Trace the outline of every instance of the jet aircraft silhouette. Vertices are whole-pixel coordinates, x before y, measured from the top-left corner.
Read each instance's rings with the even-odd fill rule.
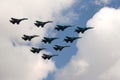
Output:
[[[32,49],[30,51],[34,53],[38,53],[46,48],[38,48],[32,47]]]
[[[56,37],[52,38],[44,37],[44,39],[42,39],[42,42],[46,43],[50,43],[49,44],[54,40],[59,38]]]
[[[83,33],[88,30],[91,29],[93,29],[93,27],[84,27],[86,28],[77,27],[77,29],[75,29],[75,32],[80,33],[80,32]]]
[[[64,48],[69,47],[71,46],[64,46],[56,45],[52,48],[54,48],[54,50],[58,51],[59,50],[60,51]]]
[[[49,21],[43,22],[39,21],[34,21],[36,22],[34,23],[37,27],[41,27],[39,26],[44,27],[46,25],[44,24],[51,23],[54,21]]]
[[[65,36],[67,37],[63,40],[67,43],[70,42],[71,43],[75,40],[80,38],[82,37],[71,37]]]
[[[68,28],[73,26],[67,25],[62,25],[64,26],[60,25],[56,25],[58,26],[54,28],[56,29],[54,30],[61,31],[59,30],[63,31]]]
[[[11,18],[11,20],[9,20],[12,24],[16,24],[14,23],[19,24],[20,24],[20,22],[24,20],[28,20],[28,18],[17,19],[15,18]]]
[[[23,35],[22,39],[26,41],[28,41],[26,40],[30,41],[35,37],[39,37],[39,35],[34,35],[30,36],[26,35]]]
[[[49,54],[44,54],[43,53],[42,58],[46,60],[46,59],[50,60],[52,57],[57,56],[59,56],[54,54],[50,55],[51,54],[47,55]]]

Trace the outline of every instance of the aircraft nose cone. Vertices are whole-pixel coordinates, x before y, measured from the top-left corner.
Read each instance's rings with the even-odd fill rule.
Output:
[[[80,38],[82,37],[77,37]]]
[[[39,37],[39,35],[34,35],[37,37]]]
[[[58,39],[60,38],[56,38],[54,39]]]

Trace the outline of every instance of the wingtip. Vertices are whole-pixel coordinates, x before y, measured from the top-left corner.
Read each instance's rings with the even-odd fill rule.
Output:
[[[41,48],[44,50],[46,50],[46,48]]]
[[[52,22],[54,21],[50,21],[48,22]]]

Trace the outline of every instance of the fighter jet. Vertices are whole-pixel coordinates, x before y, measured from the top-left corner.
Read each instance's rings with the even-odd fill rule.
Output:
[[[27,41],[31,41],[31,39],[33,39],[35,37],[39,37],[39,35],[34,35],[30,36],[26,35],[23,35],[22,39],[26,41],[29,40]]]
[[[84,27],[86,28],[77,27],[77,29],[75,29],[75,32],[80,33],[80,32],[83,33],[89,29],[93,29],[93,27]]]
[[[69,47],[71,46],[64,46],[56,45],[52,48],[54,48],[54,50],[58,51],[59,50],[60,51],[64,48]]]
[[[56,37],[52,38],[44,37],[44,39],[42,39],[42,42],[46,43],[50,43],[49,44],[54,40],[59,38]]]
[[[14,23],[19,24],[20,24],[20,22],[24,20],[28,20],[28,18],[17,19],[15,18],[11,18],[11,20],[9,20],[12,24],[16,24]]]
[[[63,40],[67,43],[70,42],[71,43],[75,40],[80,38],[82,37],[71,37],[65,36],[67,37]]]
[[[30,51],[34,53],[39,53],[40,51],[46,49],[44,48],[36,48],[32,47],[32,49]]]
[[[51,23],[54,21],[49,21],[43,22],[39,21],[34,21],[36,22],[34,23],[37,27],[41,27],[39,26],[44,27],[46,25],[44,24]]]
[[[52,57],[57,56],[59,55],[51,54],[53,55],[44,54],[43,53],[42,58],[46,60],[46,59],[50,60]]]
[[[68,28],[73,26],[67,25],[62,25],[64,26],[60,25],[56,25],[58,26],[54,28],[56,29],[54,30],[61,31],[59,30],[63,31]]]

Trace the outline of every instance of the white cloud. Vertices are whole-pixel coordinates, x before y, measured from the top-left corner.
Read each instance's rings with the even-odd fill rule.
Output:
[[[83,38],[79,39],[77,43],[78,50],[77,55],[75,55],[65,67],[59,70],[58,71],[55,77],[56,80],[74,80],[72,79],[81,80],[118,80],[120,79],[119,75],[120,73],[119,69],[120,65],[119,61],[120,55],[120,35],[120,21],[120,9],[117,9],[105,7],[106,8],[103,8],[98,12],[87,22],[87,26],[91,26],[95,28],[91,30],[89,30],[82,35]],[[82,59],[82,63],[81,61]],[[81,34],[80,35],[81,37]],[[81,64],[83,65],[80,65]]]
[[[86,69],[90,66],[89,65],[85,60],[79,59],[75,60],[77,59],[73,58],[68,65],[63,68],[65,69],[62,69],[58,70],[56,75],[55,80],[61,80],[61,79],[65,80],[69,79],[70,80],[75,80],[73,79],[79,80],[79,77],[77,77],[86,73]]]
[[[112,66],[105,72],[100,76],[101,80],[119,80],[120,78],[120,74],[119,70],[120,64],[120,60],[117,60],[119,61],[115,61],[117,62]]]
[[[38,28],[33,24],[35,20],[47,21],[48,20],[58,20],[53,16],[57,15],[55,16],[59,15],[62,16],[62,11],[67,9],[75,2],[72,0],[68,0],[70,1],[64,0],[53,0],[55,1],[47,0],[5,0],[0,0],[0,11],[1,15],[0,16],[1,20],[0,25],[1,25],[0,30],[0,43],[1,41],[0,48],[0,80],[36,80],[40,79],[41,80],[47,76],[49,72],[51,72],[55,70],[55,64],[52,60],[50,61],[43,61],[40,56],[42,54],[36,55],[33,54],[29,51],[30,47],[25,45],[27,43],[32,45],[30,46],[38,46],[38,44],[43,36],[47,35],[50,33],[46,33],[49,28],[53,26],[55,22],[52,24],[46,25],[46,27],[42,29],[43,28]],[[26,17],[30,20],[26,21],[22,21],[20,25],[14,25],[9,22],[9,19],[12,17],[19,18]],[[21,39],[21,38],[23,34],[29,34],[27,35],[37,34],[41,36],[39,37],[34,39],[30,42],[26,42]],[[18,46],[13,46],[13,44],[17,45]],[[51,32],[50,32],[51,34],[53,33]]]
[[[110,3],[112,1],[110,0],[96,0],[93,2],[97,5],[105,4],[105,5]]]

